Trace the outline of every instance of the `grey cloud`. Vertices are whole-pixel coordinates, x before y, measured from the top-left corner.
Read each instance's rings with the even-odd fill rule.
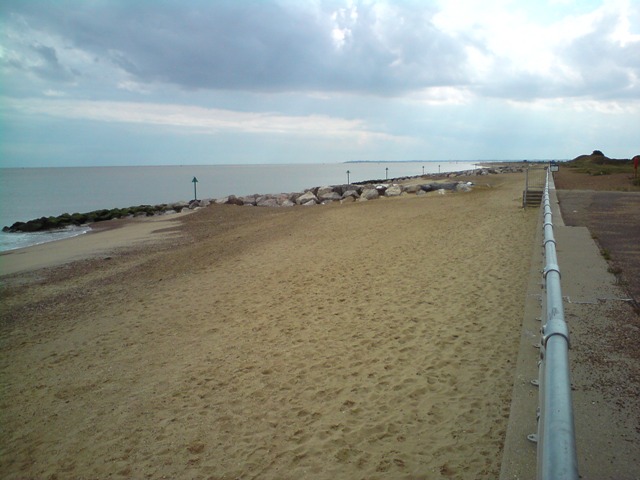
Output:
[[[43,80],[57,82],[69,82],[74,80],[76,72],[63,66],[59,61],[55,48],[49,46],[38,44],[28,46],[24,50],[25,54],[21,57],[14,54],[9,58],[1,59],[4,66],[13,70],[35,75]]]
[[[0,10],[0,43],[2,47],[2,53],[0,57],[0,64],[7,73],[19,73],[36,76],[45,81],[62,82],[71,82],[77,73],[63,64],[60,60],[57,49],[47,40],[29,36],[30,28],[23,18],[5,11],[6,5],[1,5]],[[9,77],[4,78],[10,82]]]
[[[111,62],[143,82],[167,82],[189,89],[240,89],[273,91],[294,90],[327,90],[362,91],[379,94],[393,94],[404,90],[463,82],[462,68],[465,58],[460,45],[430,25],[432,12],[419,4],[396,6],[390,19],[376,17],[374,5],[358,4],[358,19],[346,26],[351,33],[341,48],[336,48],[331,33],[335,25],[331,15],[336,9],[335,4],[322,3],[315,9],[255,0],[251,1],[183,2],[83,2],[76,8],[69,8],[74,2],[46,2],[34,7],[31,2],[16,3],[14,9],[33,26],[57,33],[73,44]]]
[[[640,86],[638,82],[640,75],[640,42],[636,41],[622,45],[611,38],[617,19],[613,17],[604,17],[594,31],[576,39],[562,51],[563,56],[567,63],[578,72],[583,80],[582,84],[576,87],[577,91],[582,94],[593,92],[599,92],[598,97],[604,99],[631,97],[640,98]]]
[[[264,92],[342,91],[391,96],[432,86],[463,86],[481,96],[526,100],[536,98],[599,96],[610,98],[640,97],[639,86],[632,83],[633,75],[640,79],[640,47],[637,42],[621,47],[607,38],[617,18],[605,18],[594,32],[578,39],[558,53],[560,60],[580,75],[581,81],[518,70],[507,59],[495,58],[491,74],[481,78],[469,69],[465,48],[471,46],[491,56],[481,38],[463,34],[452,36],[437,29],[431,21],[436,12],[430,2],[414,1],[392,2],[382,14],[372,2],[355,2],[357,18],[344,1],[328,0],[308,3],[249,0],[190,1],[164,0],[134,2],[121,0],[99,1],[58,0],[38,1],[7,0],[0,8],[0,16],[22,19],[34,31],[60,36],[71,47],[85,51],[102,65],[125,73],[138,83],[166,83],[188,90],[230,90]],[[62,80],[84,74],[62,65],[52,47],[41,46],[38,53],[43,62],[37,74],[43,78]],[[345,39],[337,44],[331,34],[334,27],[343,29]]]
[[[432,11],[424,8],[411,8],[406,3],[401,6],[396,6],[390,17],[379,17],[373,9],[365,7],[358,9],[359,19],[353,30],[352,41],[347,43],[342,54],[347,63],[353,62],[352,69],[345,68],[350,74],[354,74],[358,81],[378,75],[381,83],[387,82],[390,90],[396,89],[407,90],[432,86],[453,85],[466,83],[464,72],[465,55],[461,42],[437,30],[431,22]]]
[[[37,54],[41,61],[35,66],[30,69],[40,77],[46,80],[61,81],[65,82],[73,80],[74,74],[71,70],[64,67],[59,61],[55,48],[43,45],[33,45],[32,50]]]
[[[556,51],[559,61],[572,72],[573,76],[566,76],[562,71],[551,77],[546,73],[522,72],[514,72],[507,61],[496,59],[496,65],[492,78],[476,88],[480,94],[486,96],[524,100],[539,98],[593,98],[599,100],[640,99],[640,86],[637,79],[640,78],[640,42],[636,41],[622,45],[611,37],[619,19],[613,16],[605,16],[595,27],[593,31],[575,39],[568,45]]]

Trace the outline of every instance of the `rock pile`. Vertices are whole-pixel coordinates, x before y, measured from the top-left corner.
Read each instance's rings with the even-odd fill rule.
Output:
[[[212,201],[218,204],[226,204],[269,207],[282,207],[307,206],[337,202],[341,203],[373,200],[382,196],[391,197],[409,194],[423,195],[432,191],[471,191],[473,182],[449,181],[424,183],[400,184],[399,182],[415,179],[427,179],[436,177],[435,173],[416,177],[401,177],[388,180],[374,180],[350,184],[316,187],[297,193],[288,193],[239,196],[232,195],[215,200],[207,199],[156,205],[143,205],[132,207],[99,210],[85,213],[63,214],[57,217],[43,217],[25,222],[16,222],[12,226],[3,228],[3,232],[33,232],[64,228],[120,218],[161,215],[181,212],[184,208],[193,209],[208,206]],[[483,168],[440,175],[450,179],[458,177],[481,176],[493,174],[523,172],[525,167],[511,164],[492,168]]]
[[[401,177],[388,180],[372,180],[350,184],[316,187],[308,189],[303,192],[240,196],[231,195],[214,200],[214,204],[228,204],[250,206],[280,207],[305,206],[338,202],[343,203],[348,202],[373,200],[382,196],[387,197],[393,197],[408,194],[423,195],[431,191],[471,191],[473,182],[435,182],[404,185],[397,182],[415,179],[427,179],[436,177],[435,173],[416,177]],[[524,172],[524,167],[517,165],[505,165],[496,167],[456,172],[437,176],[450,179],[458,177],[483,176],[494,174]]]
[[[415,194],[419,195],[438,190],[459,191],[470,191],[472,186],[471,182],[448,182],[442,183],[435,182],[407,186],[395,183],[380,183],[350,184],[315,187],[301,192],[258,195],[238,196],[232,195],[214,200],[216,204],[228,204],[250,206],[280,207],[307,206],[337,202],[343,203],[348,202],[373,200],[382,196],[387,197],[394,197],[409,194]]]
[[[83,213],[75,213],[71,214],[67,213],[57,216],[42,217],[24,222],[16,222],[10,226],[4,226],[2,232],[15,233],[22,232],[27,233],[59,229],[122,218],[161,215],[181,212],[184,208],[193,209],[209,205],[210,200],[193,200],[190,202],[178,202],[170,204],[148,205],[141,205],[124,208],[104,209]]]

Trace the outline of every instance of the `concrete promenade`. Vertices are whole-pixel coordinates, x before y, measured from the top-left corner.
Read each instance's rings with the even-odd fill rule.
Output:
[[[628,320],[635,316],[624,290],[616,284],[616,278],[608,270],[608,266],[586,227],[569,227],[564,225],[553,183],[550,192],[554,229],[564,302],[565,319],[569,325],[571,342],[570,362],[579,473],[581,479],[640,479],[640,417],[636,392],[627,388],[626,378],[634,359],[617,356],[615,346],[622,333],[623,338],[637,338],[638,333]],[[541,210],[536,241],[532,257],[519,354],[515,374],[512,404],[503,457],[500,479],[536,479],[536,445],[527,440],[527,435],[537,431],[536,410],[538,403],[538,388],[530,383],[538,377],[537,365],[539,350],[533,346],[539,343],[539,334],[545,299],[542,275],[544,258]]]

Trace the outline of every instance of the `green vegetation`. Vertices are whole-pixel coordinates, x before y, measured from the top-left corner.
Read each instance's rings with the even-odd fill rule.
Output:
[[[577,172],[592,175],[607,175],[619,173],[626,173],[633,175],[634,171],[633,167],[633,163],[631,159],[613,159],[606,157],[600,150],[596,150],[590,155],[582,155],[564,164],[565,166],[576,170]]]

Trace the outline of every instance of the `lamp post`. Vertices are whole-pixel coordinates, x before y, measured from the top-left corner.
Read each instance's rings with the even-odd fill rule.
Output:
[[[347,184],[350,184],[350,170],[348,170],[346,171],[347,177]]]
[[[388,179],[388,167],[386,167],[385,170],[386,174],[385,172],[385,178]]]

